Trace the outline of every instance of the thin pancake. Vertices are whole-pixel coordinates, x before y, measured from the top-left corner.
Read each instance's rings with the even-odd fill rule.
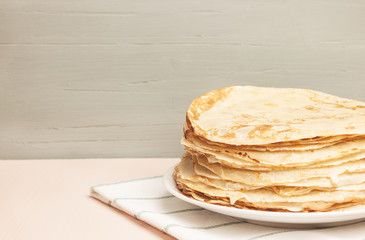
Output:
[[[320,92],[304,89],[278,88],[267,88],[248,86],[233,86],[207,93],[194,100],[187,111],[187,116],[196,134],[211,141],[233,145],[260,145],[281,142],[285,142],[310,138],[343,135],[358,135],[365,134],[365,103],[353,100],[341,98]]]

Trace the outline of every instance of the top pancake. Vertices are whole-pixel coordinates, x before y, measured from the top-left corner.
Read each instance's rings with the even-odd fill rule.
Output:
[[[193,131],[196,135],[214,142],[235,145],[260,145],[294,141],[302,139],[347,135],[358,135],[365,134],[365,103],[353,100],[341,98],[320,92],[304,89],[282,88],[269,88],[249,86],[233,86],[209,92],[194,100],[187,111],[187,119],[190,123]]]

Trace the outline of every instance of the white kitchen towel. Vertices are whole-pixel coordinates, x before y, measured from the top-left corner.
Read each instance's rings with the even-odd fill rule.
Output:
[[[156,176],[154,177],[136,179],[110,184],[104,184],[91,187],[91,195],[96,198],[149,224],[179,239],[186,240],[194,239],[205,240],[221,240],[234,239],[247,240],[262,239],[266,240],[271,239],[293,239],[298,240],[319,239],[323,240],[328,239],[340,239],[365,240],[365,222],[339,227],[320,229],[284,229],[260,226],[248,223],[238,219],[209,211],[185,202],[171,195],[164,187],[162,176]]]

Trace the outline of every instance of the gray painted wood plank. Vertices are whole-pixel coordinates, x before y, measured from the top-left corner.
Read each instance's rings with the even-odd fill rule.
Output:
[[[186,110],[192,100],[207,91],[231,85],[248,85],[309,88],[349,98],[365,101],[365,29],[362,24],[365,20],[365,1],[280,1],[276,0],[260,1],[201,1],[159,0],[152,3],[146,0],[102,1],[10,1],[0,0],[0,159],[124,157],[178,157],[184,149],[179,143]]]

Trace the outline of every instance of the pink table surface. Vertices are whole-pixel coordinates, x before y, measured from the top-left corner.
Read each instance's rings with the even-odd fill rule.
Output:
[[[161,175],[172,165],[179,160],[174,158],[154,159],[92,159],[44,160],[0,160],[0,239],[10,239],[14,240],[23,239],[53,239],[99,239],[175,239],[170,236],[144,223],[89,196],[89,189],[93,185],[116,182],[136,178]]]

